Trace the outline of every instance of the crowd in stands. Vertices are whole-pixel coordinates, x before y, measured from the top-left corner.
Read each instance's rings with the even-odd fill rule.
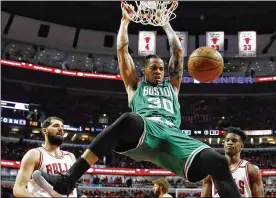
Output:
[[[275,198],[276,196],[276,191],[275,190],[271,190],[270,192],[270,190],[266,192],[265,195],[266,198]]]
[[[119,176],[113,176],[109,175],[107,178],[107,176],[103,176],[93,175],[92,178],[88,179],[80,180],[79,183],[92,186],[114,187],[135,188],[141,188],[152,187],[152,181],[150,180],[150,176],[148,179],[146,176],[142,178],[140,176],[139,180],[137,177],[130,176],[129,178],[123,178]],[[186,188],[184,187],[191,188],[197,188],[202,186],[202,183],[200,182],[193,183],[187,182],[181,178],[179,177],[168,177],[166,179],[170,185],[171,188]]]
[[[157,198],[157,196],[153,194],[154,193],[150,190],[144,190],[146,191],[140,190],[122,190],[115,192],[108,191],[92,190],[82,190],[81,192],[84,194],[89,198],[97,198],[101,197],[106,198]],[[178,193],[177,198],[189,198],[191,197],[196,198],[200,198],[200,194],[201,192],[199,188],[199,191],[193,192],[192,191],[180,192]],[[12,186],[5,185],[1,185],[1,195],[6,198],[13,198],[12,191]],[[275,198],[276,196],[276,191],[274,190],[270,190],[265,192],[265,198]],[[176,193],[169,193],[174,197],[176,197]]]
[[[88,197],[94,198],[99,197],[105,197],[124,198],[157,198],[157,196],[154,196],[153,192],[150,190],[146,191],[140,190],[132,190],[126,191],[122,190],[117,192],[105,192],[98,190],[93,190],[95,191],[89,190],[91,191],[86,190],[88,191],[82,191],[82,193],[86,195]]]
[[[102,95],[88,95],[74,94],[65,89],[52,88],[27,85],[14,82],[2,81],[2,99],[19,102],[40,104],[46,116],[50,116],[54,115],[63,118],[67,123],[79,125],[95,124],[99,123],[99,117],[105,113],[108,117],[108,124],[113,123],[119,116],[125,112],[130,111],[128,104],[126,95],[112,95],[108,94]],[[216,129],[219,120],[223,117],[231,120],[233,125],[238,126],[245,130],[270,129],[276,128],[276,96],[264,97],[240,97],[211,97],[196,96],[192,97],[180,97],[179,100],[181,108],[181,112],[182,120],[181,129],[190,129],[211,130]],[[2,114],[6,113],[3,110]]]
[[[19,142],[13,142],[1,141],[1,159],[20,161],[25,153],[30,149],[41,146],[39,143],[32,143],[20,140]],[[247,160],[263,169],[276,168],[276,156],[274,150],[270,151],[255,150],[253,151],[243,151],[241,157]],[[112,156],[107,156],[111,159],[105,161],[105,164],[102,159],[97,164],[104,164],[108,167],[134,168],[148,169],[151,168],[159,168],[153,164],[149,162],[136,162],[128,157],[120,155],[114,153]],[[84,152],[84,148],[80,147],[72,146],[65,146],[67,147],[62,146],[61,148],[70,152],[74,153],[77,158]]]
[[[90,125],[99,124],[99,116],[105,114],[109,117],[108,124],[113,122],[123,113],[129,111],[127,103],[127,98],[124,94],[116,96],[107,94],[105,96],[97,95],[85,95],[69,93],[66,89],[60,89],[41,87],[13,82],[4,81],[2,83],[2,100],[6,100],[19,102],[40,104],[42,108],[45,112],[45,116],[57,116],[63,118],[67,123],[79,125]],[[216,129],[218,122],[222,117],[231,118],[233,124],[239,126],[243,129],[255,130],[260,129],[276,129],[276,97],[269,97],[180,97],[179,101],[181,106],[182,120],[181,129]],[[2,159],[8,159],[20,161],[24,153],[31,148],[37,147],[37,144],[21,141],[13,144],[7,143],[2,143]],[[264,152],[260,150],[259,152],[253,151],[247,152],[243,152],[243,157],[263,168],[275,167],[275,158],[271,152]],[[126,157],[112,157],[108,156],[108,165],[114,167],[139,168],[151,168],[156,167],[152,164],[147,162],[137,163]],[[1,108],[1,112],[2,116],[18,118],[18,117],[25,118],[28,112],[8,111],[5,109]],[[83,152],[83,147],[64,147],[64,149],[73,152],[78,158]],[[246,144],[246,147],[260,147],[261,145]],[[212,144],[212,147],[221,147],[221,145]],[[87,140],[80,143],[87,144],[91,141]],[[42,135],[39,139],[43,140]]]

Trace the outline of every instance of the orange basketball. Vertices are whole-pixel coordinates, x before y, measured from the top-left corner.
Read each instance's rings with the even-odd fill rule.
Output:
[[[211,82],[215,80],[221,75],[223,71],[224,65],[223,59],[220,53],[216,50],[210,47],[201,47],[197,49],[190,55],[188,62],[188,70],[191,76],[195,79],[201,82]]]

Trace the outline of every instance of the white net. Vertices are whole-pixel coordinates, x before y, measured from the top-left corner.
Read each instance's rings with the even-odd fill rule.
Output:
[[[178,1],[135,1],[128,3],[124,0],[121,5],[124,13],[128,14],[125,8],[129,8],[134,12],[130,15],[130,18],[133,22],[140,23],[144,25],[163,26],[171,20],[175,18],[176,18],[176,14],[172,12],[174,12],[178,5]]]

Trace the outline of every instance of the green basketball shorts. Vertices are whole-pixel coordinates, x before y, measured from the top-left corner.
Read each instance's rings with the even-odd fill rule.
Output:
[[[210,148],[209,146],[183,133],[182,133],[180,129],[174,126],[166,124],[162,121],[163,119],[159,117],[149,118],[145,118],[141,116],[143,118],[145,126],[144,127],[144,131],[136,148],[131,149],[123,152],[117,152],[117,153],[128,156],[136,161],[149,161],[161,167],[174,173],[179,176],[188,180],[187,176],[189,168],[191,165],[194,158],[198,153],[204,149]]]

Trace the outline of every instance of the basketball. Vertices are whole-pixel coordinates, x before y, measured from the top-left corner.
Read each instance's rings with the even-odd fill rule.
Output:
[[[220,53],[216,50],[210,47],[201,47],[195,50],[190,56],[188,62],[188,70],[191,76],[195,79],[201,82],[211,82],[215,80],[221,75],[223,71],[224,65],[223,59]]]

